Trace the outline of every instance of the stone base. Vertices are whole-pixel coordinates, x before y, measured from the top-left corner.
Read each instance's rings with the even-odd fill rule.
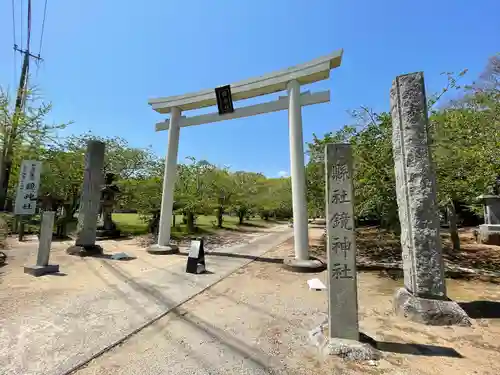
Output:
[[[103,254],[103,250],[101,246],[95,244],[93,245],[75,245],[70,247],[66,250],[67,254],[71,255],[82,256],[80,257],[91,256],[99,256]]]
[[[157,244],[150,246],[147,250],[148,253],[156,255],[162,255],[175,254],[179,253],[179,249],[178,246],[174,245],[161,246]]]
[[[477,240],[479,243],[493,245],[500,245],[500,225],[481,224],[479,227]]]
[[[37,266],[39,265],[31,266],[25,266],[24,269],[24,273],[26,273],[37,277],[40,276],[48,274],[58,273],[59,271],[59,265],[54,265],[48,264],[50,265],[42,266]]]
[[[428,299],[414,296],[405,288],[399,288],[394,295],[393,307],[396,314],[404,317],[412,321],[429,325],[444,326],[448,325],[471,326],[471,320],[465,311],[455,301],[447,300]]]
[[[326,264],[321,261],[317,259],[311,258],[307,260],[300,260],[293,257],[287,257],[283,259],[283,267],[288,270],[296,272],[305,273],[313,273],[320,272],[326,269]]]
[[[361,333],[360,334],[360,340],[353,340],[337,338],[331,338],[327,337],[328,327],[328,323],[325,322],[318,327],[309,332],[309,339],[312,344],[317,347],[322,356],[336,355],[344,359],[357,361],[366,360],[378,360],[382,357],[382,353],[376,347],[376,341]]]
[[[335,355],[344,359],[357,361],[378,360],[382,357],[381,352],[369,344],[354,340],[335,338],[330,338],[325,346],[323,347],[321,351],[323,355]]]

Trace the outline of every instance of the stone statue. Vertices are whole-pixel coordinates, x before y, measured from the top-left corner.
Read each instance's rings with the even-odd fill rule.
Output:
[[[97,229],[97,237],[119,237],[120,233],[112,219],[113,208],[116,202],[116,197],[120,191],[118,187],[114,184],[115,176],[113,173],[107,173],[105,177],[105,183],[101,190],[100,211],[99,215],[100,217],[100,224]]]

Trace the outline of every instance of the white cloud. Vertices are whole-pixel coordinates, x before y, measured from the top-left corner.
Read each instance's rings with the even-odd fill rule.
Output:
[[[279,171],[278,174],[279,177],[289,177],[289,173],[286,171]]]

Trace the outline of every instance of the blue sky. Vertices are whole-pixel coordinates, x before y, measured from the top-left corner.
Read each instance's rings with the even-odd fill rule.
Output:
[[[343,66],[333,71],[330,79],[304,89],[331,89],[332,102],[303,108],[304,141],[310,140],[313,133],[322,134],[339,128],[350,121],[347,111],[363,105],[378,111],[388,110],[390,82],[397,74],[424,70],[428,92],[440,90],[445,82],[440,72],[470,69],[469,79],[475,78],[485,65],[487,58],[500,50],[499,0],[423,0],[417,1],[389,0],[187,0],[112,1],[92,0],[49,0],[42,52],[45,61],[36,75],[33,64],[33,80],[55,106],[49,120],[57,122],[76,121],[65,133],[82,133],[90,130],[102,136],[121,136],[137,147],[151,146],[160,156],[166,153],[167,132],[154,133],[154,124],[164,118],[150,109],[147,100],[152,97],[176,95],[227,84],[305,62],[340,48],[344,49]],[[289,169],[287,114],[287,111],[181,129],[179,161],[190,155],[219,165],[230,164],[232,169],[262,172],[271,177]],[[15,87],[21,60],[19,55],[14,69],[11,2],[3,0],[0,4],[0,85]],[[38,53],[43,0],[33,0],[33,52]],[[20,44],[20,5],[28,0],[14,0],[17,11],[17,39]]]

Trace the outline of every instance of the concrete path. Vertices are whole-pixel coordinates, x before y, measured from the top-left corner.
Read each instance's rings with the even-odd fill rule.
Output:
[[[214,251],[206,257],[209,274],[195,275],[185,273],[186,255],[153,256],[141,251],[135,260],[122,262],[105,259],[75,258],[74,262],[84,262],[88,268],[88,283],[95,279],[100,280],[91,288],[82,284],[79,293],[69,294],[62,292],[31,308],[19,309],[15,315],[0,317],[0,373],[5,375],[64,374],[116,342],[185,301],[189,299],[274,247],[292,237],[292,230],[281,226],[272,233],[258,237],[250,243],[225,248],[219,252]],[[57,283],[65,283],[66,277],[58,277]]]

